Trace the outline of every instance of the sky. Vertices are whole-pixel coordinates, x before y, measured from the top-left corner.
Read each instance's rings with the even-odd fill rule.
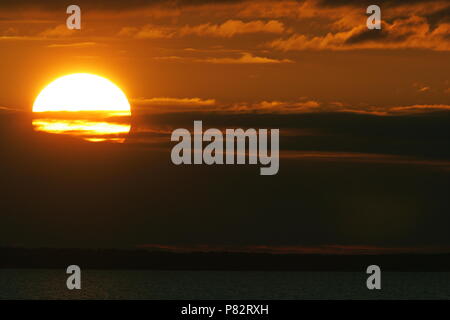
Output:
[[[67,30],[67,2],[19,0],[0,2],[0,137],[5,152],[0,161],[2,204],[0,230],[0,245],[94,247],[247,248],[297,251],[328,248],[360,252],[362,247],[374,251],[450,247],[448,226],[450,170],[450,2],[437,0],[392,1],[378,0],[382,17],[382,30],[368,30],[366,9],[373,1],[342,0],[264,1],[221,1],[203,0],[171,1],[76,1],[81,9],[81,30]],[[131,131],[124,143],[92,143],[66,136],[33,132],[30,119],[33,102],[46,85],[60,76],[80,72],[94,73],[110,79],[124,91],[131,105]],[[170,133],[176,128],[192,128],[194,120],[202,120],[205,128],[280,128],[280,171],[276,176],[260,177],[256,166],[174,166],[170,161]]]
[[[102,74],[118,83],[136,105],[155,105],[157,98],[192,99],[183,101],[205,110],[204,102],[211,101],[210,107],[221,105],[261,112],[265,107],[264,102],[273,104],[271,109],[283,112],[283,104],[296,104],[298,113],[317,105],[321,109],[389,112],[391,108],[434,105],[439,108],[448,106],[450,85],[448,81],[449,21],[449,5],[447,1],[378,1],[382,11],[383,27],[381,31],[366,29],[366,5],[364,1],[129,1],[79,1],[82,15],[82,30],[67,30],[66,25],[66,3],[59,1],[20,1],[2,1],[0,8],[0,31],[2,55],[2,104],[9,107],[29,108],[38,93],[48,82],[61,75],[82,70]]]

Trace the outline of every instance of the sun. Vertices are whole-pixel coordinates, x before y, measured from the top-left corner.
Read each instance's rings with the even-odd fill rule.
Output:
[[[33,105],[33,112],[59,112],[64,111],[69,112],[92,111],[99,111],[125,114],[130,114],[131,110],[130,105],[126,96],[120,88],[108,79],[93,74],[83,73],[77,73],[61,77],[53,81],[42,90],[36,99]]]
[[[119,87],[109,80],[94,74],[82,73],[75,73],[58,78],[45,87],[38,95],[33,105],[33,117],[32,124],[35,131],[56,134],[61,134],[79,137],[87,141],[96,142],[104,141],[113,142],[124,142],[130,130],[131,109],[127,97]]]

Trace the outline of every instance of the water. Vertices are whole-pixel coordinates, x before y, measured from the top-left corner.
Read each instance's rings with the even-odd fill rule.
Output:
[[[412,272],[408,273],[390,272],[382,272],[382,291],[369,291],[366,287],[366,274],[362,272],[270,272],[202,271],[160,271],[138,270],[82,270],[82,289],[69,291],[66,287],[67,276],[64,270],[49,269],[43,270],[21,269],[2,269],[0,273],[0,299],[450,299],[450,272]]]

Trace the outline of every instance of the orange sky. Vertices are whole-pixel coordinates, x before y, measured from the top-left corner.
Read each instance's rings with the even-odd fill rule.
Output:
[[[39,1],[22,0],[0,4],[0,107],[29,109],[40,90],[54,78],[73,72],[96,73],[112,80],[124,89],[134,108],[147,109],[153,112],[207,110],[231,112],[296,113],[326,111],[368,112],[379,115],[415,112],[425,109],[448,109],[450,104],[450,30],[448,1],[378,1],[382,10],[383,28],[381,32],[366,30],[365,1],[328,1],[322,0],[280,1],[127,1],[126,5],[116,1],[78,1],[82,11],[82,30],[70,32],[65,26],[66,6],[54,1]]]
[[[366,7],[373,2],[356,0],[251,1],[175,0],[84,0],[76,1],[82,12],[81,30],[66,30],[66,3],[56,0],[0,1],[0,144],[8,147],[0,159],[2,215],[0,225],[0,243],[39,246],[132,246],[154,244],[191,247],[204,244],[219,248],[241,246],[257,251],[269,246],[275,251],[308,251],[313,247],[326,252],[388,249],[449,247],[450,130],[450,1],[433,0],[379,0],[383,18],[382,31],[366,29]],[[37,95],[51,80],[67,74],[84,72],[104,76],[124,90],[132,106],[131,125],[127,122],[125,143],[90,143],[67,136],[32,131],[29,111]],[[280,174],[262,180],[254,166],[176,166],[170,161],[171,131],[177,128],[192,128],[193,120],[202,120],[205,128],[280,128]]]

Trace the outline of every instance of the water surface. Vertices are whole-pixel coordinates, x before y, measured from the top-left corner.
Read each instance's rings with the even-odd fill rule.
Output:
[[[67,276],[65,270],[49,269],[38,270],[28,269],[2,269],[0,273],[0,299],[7,299],[450,299],[450,272],[444,272],[386,272],[382,273],[382,291],[369,291],[366,287],[366,274],[362,272],[275,272],[199,271],[108,270],[82,270],[82,289],[69,291],[66,287]]]

